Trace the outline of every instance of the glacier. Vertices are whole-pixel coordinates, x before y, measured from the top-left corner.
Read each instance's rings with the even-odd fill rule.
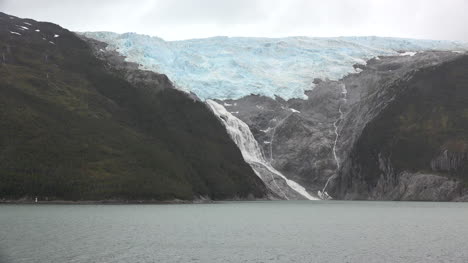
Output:
[[[312,82],[314,78],[337,80],[348,74],[357,72],[353,67],[354,63],[365,64],[367,60],[374,57],[390,55],[414,55],[417,51],[437,50],[468,51],[468,45],[460,42],[379,37],[342,37],[326,38],[304,37],[268,38],[233,37],[217,37],[176,41],[166,41],[161,38],[133,33],[120,34],[109,32],[83,32],[84,36],[108,43],[108,49],[118,50],[128,61],[138,63],[140,68],[166,74],[179,89],[196,94],[200,99],[237,99],[252,94],[257,94],[272,97],[278,96],[284,99],[299,98],[307,98],[304,92],[313,88]]]

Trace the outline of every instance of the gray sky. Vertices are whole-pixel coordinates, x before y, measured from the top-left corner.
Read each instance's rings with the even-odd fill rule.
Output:
[[[21,17],[53,22],[74,31],[97,31],[134,32],[162,37],[167,40],[174,40],[215,36],[255,36],[270,37],[293,36],[359,36],[368,35],[468,41],[468,0],[297,0],[0,0],[0,11]]]

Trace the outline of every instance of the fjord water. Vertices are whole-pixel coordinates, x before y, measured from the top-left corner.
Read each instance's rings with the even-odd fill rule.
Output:
[[[468,203],[373,202],[309,201],[271,201],[267,202],[228,202],[209,204],[149,205],[0,205],[0,262],[184,262],[468,262]]]

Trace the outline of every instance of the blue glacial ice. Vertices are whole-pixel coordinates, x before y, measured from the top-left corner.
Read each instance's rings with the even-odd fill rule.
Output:
[[[347,37],[325,38],[298,37],[274,38],[218,37],[177,41],[165,41],[161,38],[131,33],[120,34],[109,32],[87,32],[83,35],[108,43],[108,49],[114,49],[126,56],[128,61],[140,64],[140,68],[166,74],[179,89],[193,92],[202,99],[236,99],[253,93],[272,97],[276,95],[285,99],[296,98],[306,98],[304,91],[314,88],[312,82],[314,78],[337,80],[350,73],[355,72],[353,65],[357,63],[364,64],[366,60],[377,56],[388,55],[396,55],[398,51],[415,52],[429,50],[467,50],[468,45],[457,42],[374,37]]]

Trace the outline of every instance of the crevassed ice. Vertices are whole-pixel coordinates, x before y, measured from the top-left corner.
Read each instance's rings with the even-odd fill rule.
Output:
[[[120,34],[108,32],[88,32],[83,35],[108,43],[110,49],[116,49],[130,61],[140,64],[142,68],[166,74],[181,89],[193,92],[203,99],[236,99],[253,93],[272,97],[276,95],[285,99],[296,98],[305,98],[304,91],[312,88],[314,78],[337,80],[349,73],[354,73],[353,65],[380,55],[395,55],[399,51],[450,50],[467,50],[468,45],[458,42],[403,39],[399,38],[359,37],[317,38],[303,37],[269,38],[219,37],[178,41],[165,41],[161,38],[131,33]]]

